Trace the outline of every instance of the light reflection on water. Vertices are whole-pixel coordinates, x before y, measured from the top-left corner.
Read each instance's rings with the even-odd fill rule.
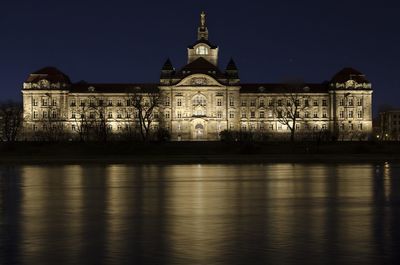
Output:
[[[397,264],[400,260],[400,166],[388,164],[379,165],[365,164],[344,165],[273,164],[269,165],[175,165],[157,166],[101,165],[32,166],[0,167],[0,215],[0,264],[300,264]]]

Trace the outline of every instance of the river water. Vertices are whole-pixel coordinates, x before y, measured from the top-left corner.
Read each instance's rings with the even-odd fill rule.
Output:
[[[114,165],[0,166],[0,264],[227,264],[400,264],[400,164],[276,164],[254,165]]]

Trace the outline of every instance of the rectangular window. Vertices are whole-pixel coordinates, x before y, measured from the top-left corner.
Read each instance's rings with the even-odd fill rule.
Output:
[[[349,129],[351,130],[355,129],[354,128],[353,124],[349,124]]]
[[[71,105],[71,107],[75,107],[76,105],[76,100],[75,99],[71,99],[70,107]]]
[[[129,106],[127,107],[131,106],[131,101],[132,100],[128,99],[126,101],[126,106]]]
[[[80,106],[83,107],[85,106],[85,101],[84,100],[80,100]]]
[[[113,101],[112,100],[108,100],[107,104],[108,106],[112,106],[113,105]]]
[[[98,102],[98,104],[100,107],[104,105],[104,100],[100,99]]]
[[[353,118],[353,111],[350,110],[348,113],[348,118]]]
[[[171,98],[167,97],[165,99],[165,106],[170,106],[170,99]]]
[[[251,107],[255,107],[256,104],[256,100],[255,99],[251,99],[250,104]]]
[[[117,119],[122,119],[122,114],[121,113],[117,113]]]
[[[48,112],[47,111],[43,111],[42,116],[43,118],[47,118],[48,116]]]
[[[169,112],[165,112],[165,118],[168,119],[170,118],[170,113]]]
[[[323,117],[322,115],[323,118],[327,118],[327,112],[325,110],[323,113]]]
[[[300,115],[299,111],[296,111],[295,116],[297,118],[301,117],[300,116]]]
[[[179,110],[177,113],[177,117],[180,118],[182,118],[182,114]]]
[[[217,114],[217,118],[222,118],[222,111],[218,111]]]
[[[76,126],[75,125],[71,125],[72,132],[73,131],[77,130],[76,129]]]
[[[95,105],[94,99],[90,99],[89,104],[90,107],[94,107]]]
[[[310,116],[310,114],[307,110],[304,114],[305,119],[306,118],[309,118]]]
[[[33,118],[36,119],[38,118],[38,114],[35,110],[33,113]]]
[[[53,119],[57,118],[57,112],[55,111],[52,112],[52,117]]]
[[[316,100],[313,101],[313,106],[318,106],[318,101]]]
[[[126,114],[126,118],[128,119],[132,118],[130,117],[132,116],[130,112],[127,112]]]
[[[234,118],[235,116],[233,111],[230,111],[229,116],[229,118]]]
[[[244,112],[241,113],[241,118],[246,118],[246,113]]]
[[[363,112],[362,111],[358,111],[358,115],[357,113],[358,118],[363,118]]]
[[[344,106],[344,100],[342,97],[339,102],[340,107],[341,106]]]
[[[314,112],[314,113],[313,117],[316,118],[318,118],[318,112]]]
[[[57,100],[56,99],[52,99],[52,106],[57,106]]]
[[[358,129],[361,130],[363,129],[363,127],[361,123],[359,124],[358,125]]]
[[[344,118],[344,112],[342,109],[339,113],[339,117],[342,118]]]
[[[38,106],[38,100],[36,99],[32,99],[32,105],[34,106]]]
[[[295,101],[295,105],[298,106],[300,106],[300,100],[296,99]]]
[[[217,98],[217,106],[222,106],[222,99],[221,98]]]
[[[182,100],[183,99],[179,98],[177,100],[177,106],[182,106]]]
[[[357,106],[362,106],[362,98],[358,98],[357,101]]]
[[[274,129],[274,128],[273,124],[271,124],[270,123],[269,128],[272,132]]]
[[[73,119],[77,118],[76,117],[76,113],[74,112],[72,112],[71,117]]]
[[[277,104],[278,106],[282,106],[282,100],[278,100]]]
[[[273,106],[273,101],[271,100],[268,101],[268,106],[271,107]]]
[[[261,98],[259,101],[259,107],[264,107],[264,99]]]
[[[353,99],[349,99],[348,101],[348,105],[351,106],[353,106]]]
[[[241,106],[244,107],[248,106],[247,105],[247,101],[243,99],[241,102]]]
[[[304,105],[305,107],[309,107],[309,100],[307,99],[304,100]]]
[[[322,100],[322,106],[327,106],[327,100],[323,99],[325,100]]]
[[[117,106],[122,106],[122,100],[118,99],[117,102]]]
[[[90,112],[89,114],[89,118],[92,119],[96,118],[95,117],[95,113],[94,112]]]
[[[48,106],[48,99],[43,99],[42,102],[42,106]]]
[[[112,112],[108,112],[108,118],[112,118],[113,117]]]
[[[231,97],[229,99],[229,106],[233,107],[234,105],[234,99],[235,98]]]
[[[264,111],[260,111],[259,116],[261,118],[265,118],[265,114]]]
[[[253,111],[249,114],[252,114],[250,116],[251,118],[255,118],[255,112]]]

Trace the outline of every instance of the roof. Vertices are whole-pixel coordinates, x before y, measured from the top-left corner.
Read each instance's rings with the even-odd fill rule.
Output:
[[[191,45],[188,46],[189,49],[193,49],[194,47],[195,46],[201,43],[203,43],[209,46],[211,47],[209,48],[215,49],[219,47],[213,44],[209,41],[206,39],[203,38],[196,41],[196,42]]]
[[[155,93],[159,92],[158,85],[160,84],[154,83],[132,83],[134,84],[126,83],[127,84],[121,83],[89,83],[82,82],[78,83],[72,84],[70,89],[70,93],[139,93],[137,92],[144,93]]]
[[[30,74],[29,76],[25,82],[28,83],[35,83],[41,80],[45,79],[49,81],[49,82],[56,83],[58,82],[63,83],[67,83],[67,84],[71,83],[70,78],[65,74],[58,69],[54,67],[45,67],[41,69]]]
[[[280,83],[256,83],[252,84],[240,84],[241,88],[239,93],[326,93],[329,91],[329,87],[327,83],[316,84],[314,83],[308,83],[300,85],[295,85]]]
[[[193,74],[197,73],[206,74],[218,78],[225,78],[225,75],[221,72],[219,68],[207,60],[202,57],[200,57],[195,60],[181,68],[176,74],[177,77],[182,77],[187,75],[188,74]]]
[[[361,73],[361,72],[350,67],[345,67],[347,68],[344,68],[334,75],[332,79],[331,80],[332,83],[344,83],[348,81],[349,80],[353,80],[357,82],[358,83],[370,83],[366,78],[364,74]]]

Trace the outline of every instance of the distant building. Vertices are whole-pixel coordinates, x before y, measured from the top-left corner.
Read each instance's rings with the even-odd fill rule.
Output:
[[[400,139],[400,110],[390,110],[382,112],[379,113],[380,129],[378,136],[379,139],[384,140],[399,141]]]
[[[22,91],[26,132],[33,135],[43,130],[56,129],[60,126],[72,135],[76,134],[83,121],[82,117],[92,120],[103,118],[109,129],[116,134],[123,133],[128,128],[138,126],[138,110],[133,106],[131,95],[144,95],[148,105],[151,95],[159,95],[159,104],[153,108],[151,129],[164,128],[170,132],[172,140],[217,140],[222,130],[259,132],[277,136],[287,136],[294,127],[296,134],[306,135],[314,133],[327,132],[343,140],[356,138],[365,139],[372,131],[372,86],[363,73],[351,68],[344,68],[334,75],[327,83],[241,83],[236,63],[231,59],[223,71],[219,66],[219,47],[210,42],[204,13],[202,13],[196,41],[187,48],[187,64],[176,70],[169,59],[163,64],[159,83],[111,84],[85,83],[86,82],[73,83],[67,75],[53,67],[46,67],[29,75],[28,79],[24,82]],[[50,119],[58,122],[45,122]]]

